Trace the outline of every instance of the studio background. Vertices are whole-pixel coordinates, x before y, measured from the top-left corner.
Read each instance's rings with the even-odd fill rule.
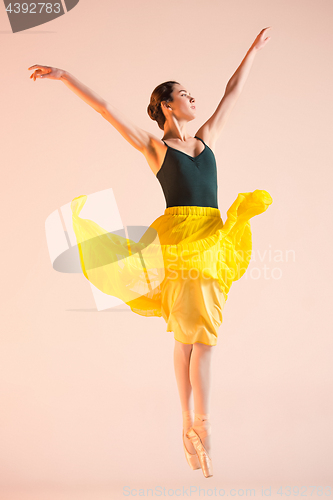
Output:
[[[155,0],[135,1],[81,0],[73,10],[50,23],[13,35],[3,4],[0,8],[1,64],[1,211],[2,217],[0,431],[0,494],[6,500],[121,498],[125,486],[131,489],[158,487],[249,488],[270,487],[273,498],[279,488],[307,486],[306,495],[311,495],[310,486],[332,486],[332,371],[331,272],[332,100],[332,3],[328,1],[221,1]],[[257,54],[244,89],[217,143],[218,200],[222,218],[239,193],[265,188],[274,200],[267,212],[252,219],[253,258],[245,275],[231,286],[215,351],[211,403],[214,475],[208,483],[199,471],[190,471],[183,454],[181,410],[173,367],[173,333],[167,332],[163,318],[144,318],[123,307],[97,312],[88,282],[82,274],[64,274],[52,270],[44,229],[48,214],[80,195],[113,188],[124,225],[149,225],[164,212],[165,202],[160,185],[143,157],[106,120],[58,80],[30,80],[28,68],[36,63],[65,69],[125,114],[132,122],[161,138],[163,133],[145,112],[153,89],[162,81],[177,80],[196,98],[197,116],[187,127],[192,136],[212,114],[223,96],[226,85],[260,31],[269,25],[270,43]]]

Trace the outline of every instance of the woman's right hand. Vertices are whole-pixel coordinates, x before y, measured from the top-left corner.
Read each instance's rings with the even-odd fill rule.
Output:
[[[63,70],[56,68],[45,66],[38,65],[34,65],[30,67],[29,66],[28,70],[34,70],[30,77],[31,79],[32,77],[35,82],[37,78],[48,78],[52,79],[59,80],[64,73],[64,70]]]

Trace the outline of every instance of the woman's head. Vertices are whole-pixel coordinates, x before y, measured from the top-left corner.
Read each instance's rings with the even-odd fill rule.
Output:
[[[180,83],[173,81],[167,81],[157,86],[153,91],[151,95],[150,103],[147,108],[147,111],[151,119],[157,121],[159,127],[164,131],[164,126],[166,119],[167,112],[173,112],[177,118],[192,120],[195,116],[195,109],[191,108],[194,103],[194,98],[190,96]]]

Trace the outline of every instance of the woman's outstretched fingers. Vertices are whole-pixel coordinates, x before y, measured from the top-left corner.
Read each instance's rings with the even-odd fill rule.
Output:
[[[53,79],[60,79],[62,74],[63,74],[63,70],[60,69],[47,66],[38,65],[34,65],[30,67],[29,66],[28,70],[34,70],[33,74],[29,77],[34,79],[34,82],[39,76],[39,78],[43,78],[45,77]]]
[[[33,72],[32,76],[35,82],[37,80],[35,79],[39,76],[38,71],[39,70],[37,70]]]
[[[38,76],[41,76],[43,70],[41,69],[42,67],[38,65],[34,65],[27,69],[30,70],[34,68],[38,68],[39,69],[35,69],[30,77],[31,78],[35,79],[33,80],[35,81]]]

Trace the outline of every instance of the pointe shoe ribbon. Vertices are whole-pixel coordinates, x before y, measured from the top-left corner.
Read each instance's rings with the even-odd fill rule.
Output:
[[[183,427],[185,431],[185,432],[190,428],[192,427],[194,418],[194,411],[192,410],[182,411],[183,423]]]

